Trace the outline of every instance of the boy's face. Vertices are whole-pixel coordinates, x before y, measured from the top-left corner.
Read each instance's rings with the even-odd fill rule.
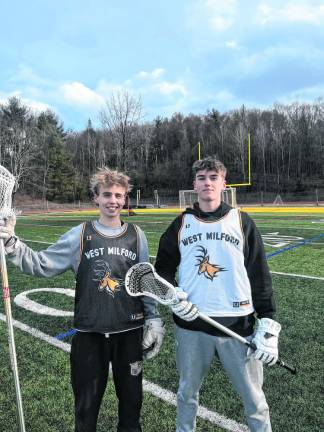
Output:
[[[126,189],[122,186],[116,184],[109,186],[99,186],[99,194],[94,196],[94,200],[96,204],[98,204],[101,216],[104,218],[111,219],[119,218],[121,210],[125,204],[126,194]]]
[[[217,202],[221,200],[221,192],[226,188],[226,183],[223,172],[218,172],[218,173],[214,170],[209,170],[208,169],[197,171],[194,183],[194,188],[198,195],[200,201],[207,201],[205,202],[217,201]]]

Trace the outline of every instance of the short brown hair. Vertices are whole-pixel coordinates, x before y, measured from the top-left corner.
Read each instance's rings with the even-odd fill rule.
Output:
[[[99,195],[99,190],[100,186],[107,186],[118,185],[126,189],[126,193],[131,190],[132,186],[129,182],[130,178],[125,174],[116,170],[112,170],[107,167],[102,167],[91,177],[90,184],[91,190],[95,195]]]
[[[198,171],[205,170],[209,171],[213,170],[217,172],[218,173],[222,173],[224,177],[225,178],[227,171],[227,170],[224,164],[215,157],[210,156],[203,159],[195,161],[192,167],[192,171],[194,176],[195,177]]]

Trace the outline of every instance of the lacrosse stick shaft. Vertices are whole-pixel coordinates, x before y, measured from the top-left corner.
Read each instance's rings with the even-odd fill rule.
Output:
[[[20,389],[17,360],[15,346],[12,317],[9,286],[4,246],[3,239],[0,239],[0,254],[1,272],[4,304],[7,326],[8,332],[9,350],[12,370],[13,372],[15,386],[18,416],[20,427],[20,432],[25,432],[25,427],[23,409]]]
[[[216,321],[212,319],[208,316],[204,314],[199,312],[199,317],[204,321],[208,323],[214,327],[220,330],[224,333],[236,339],[242,343],[246,345],[254,351],[257,349],[255,344],[246,340],[245,338],[227,328]],[[296,368],[288,365],[280,359],[278,359],[276,363],[277,365],[282,367],[288,370],[293,374],[296,374]]]

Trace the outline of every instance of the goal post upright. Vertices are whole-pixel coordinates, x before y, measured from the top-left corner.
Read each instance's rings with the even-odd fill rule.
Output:
[[[138,208],[140,204],[141,194],[141,193],[140,189],[137,189],[136,194],[136,204]]]

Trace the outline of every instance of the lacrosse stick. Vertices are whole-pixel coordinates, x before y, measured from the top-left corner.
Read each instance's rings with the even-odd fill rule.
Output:
[[[160,303],[168,306],[177,304],[179,301],[175,287],[156,273],[154,268],[151,263],[144,262],[136,264],[129,269],[125,278],[125,287],[129,295],[134,296],[147,296],[153,298]],[[215,321],[208,316],[200,312],[199,313],[199,317],[206,322],[220,330],[224,333],[236,339],[250,348],[254,351],[257,349],[254,343],[248,341],[243,337],[232,331],[226,327]],[[296,374],[296,368],[288,365],[278,358],[276,364],[288,370],[293,374]]]
[[[12,369],[14,377],[15,388],[16,392],[17,408],[20,427],[20,432],[25,432],[25,428],[23,410],[20,388],[18,370],[16,353],[14,337],[12,317],[9,286],[6,262],[5,253],[4,241],[0,238],[0,255],[1,271],[3,295],[5,312],[8,331],[9,349]],[[15,211],[11,207],[11,201],[12,191],[15,184],[15,177],[2,166],[0,164],[0,218],[15,217]]]

